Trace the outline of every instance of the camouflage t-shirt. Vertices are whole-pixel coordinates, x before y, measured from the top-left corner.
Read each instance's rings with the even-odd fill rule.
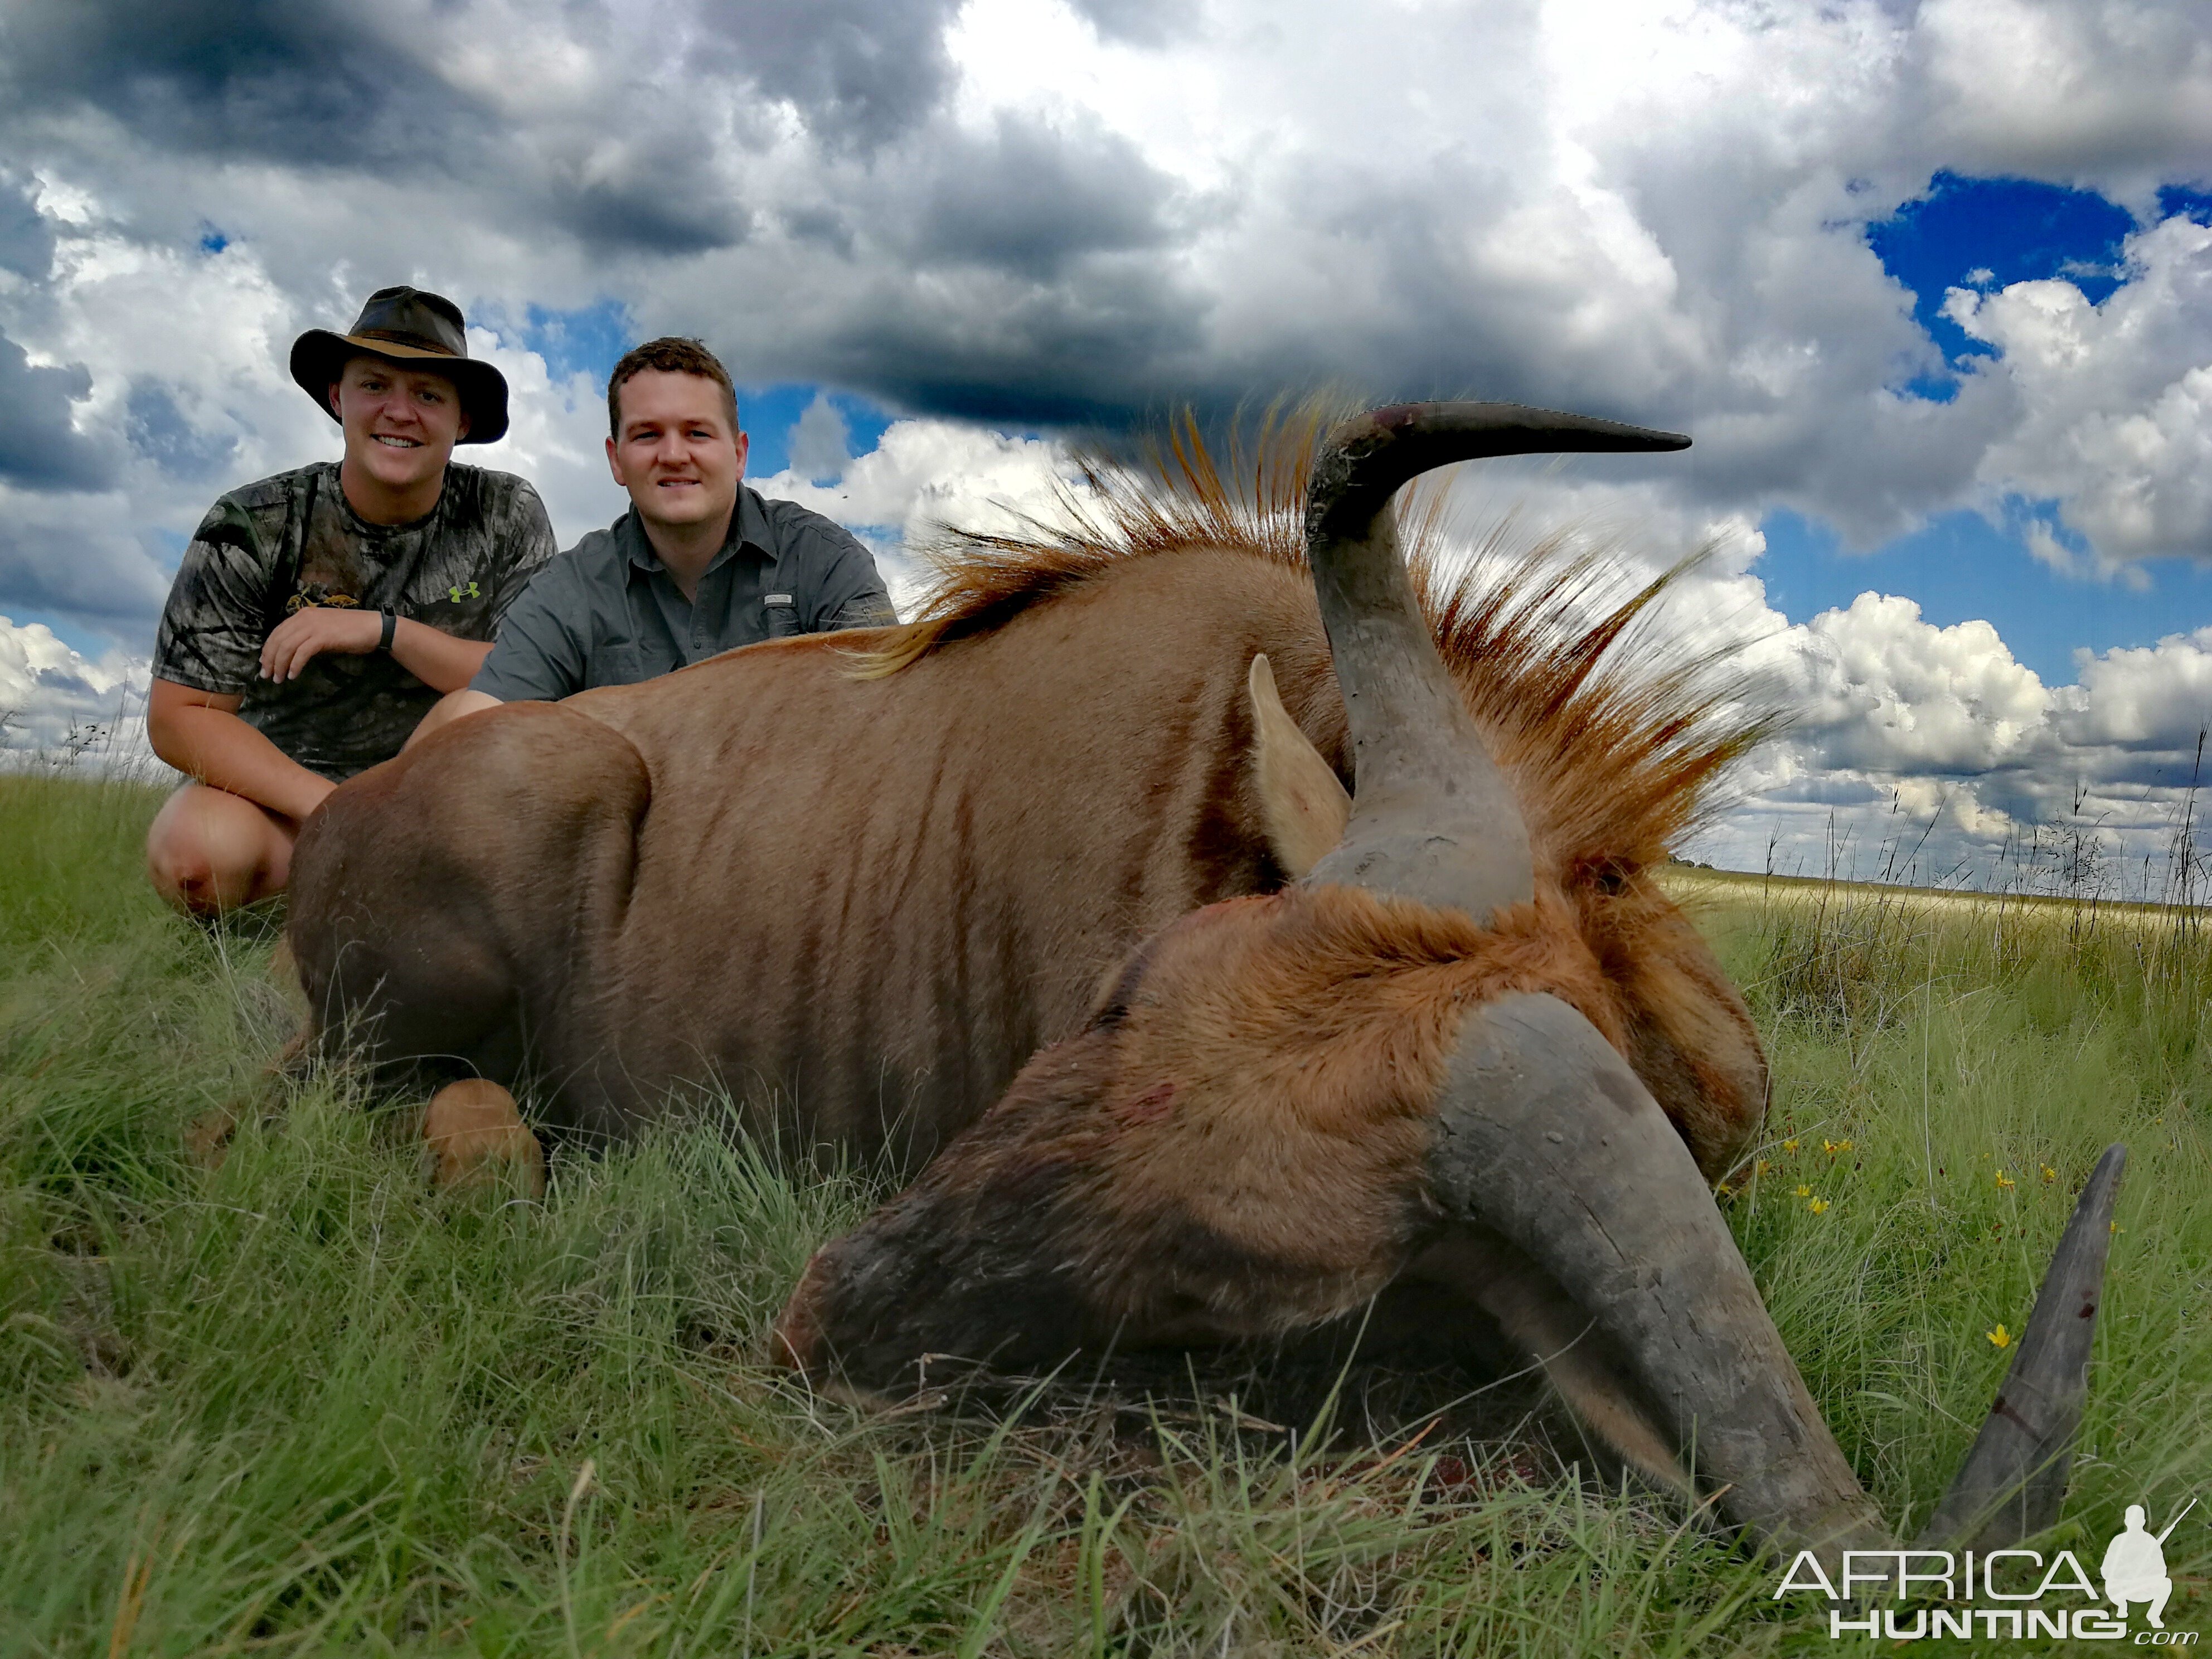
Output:
[[[309,605],[388,610],[465,640],[487,641],[532,574],[556,551],[550,522],[533,487],[514,475],[449,463],[438,505],[422,520],[393,527],[367,523],[346,502],[335,462],[323,462],[249,484],[221,497],[198,529],[179,566],[156,638],[154,675],[205,692],[244,696],[238,714],[301,766],[338,781],[394,755],[440,696],[386,653],[317,654],[295,679],[278,684],[259,678],[259,654],[268,634],[288,616]]]

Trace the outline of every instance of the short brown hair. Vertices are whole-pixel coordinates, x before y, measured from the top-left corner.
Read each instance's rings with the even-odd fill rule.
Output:
[[[619,360],[610,375],[607,390],[611,437],[619,441],[621,416],[618,389],[629,379],[645,370],[690,374],[711,380],[720,388],[734,438],[740,428],[733,383],[724,367],[700,340],[682,337],[664,337],[646,343],[630,350]]]

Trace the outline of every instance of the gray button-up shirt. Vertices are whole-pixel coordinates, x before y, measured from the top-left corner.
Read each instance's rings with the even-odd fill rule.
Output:
[[[728,538],[702,574],[694,599],[686,599],[654,552],[633,513],[585,538],[540,569],[501,623],[493,650],[471,685],[503,701],[555,701],[584,689],[646,680],[744,645],[798,634],[888,624],[897,620],[868,550],[834,521],[788,501],[769,500],[741,485]]]

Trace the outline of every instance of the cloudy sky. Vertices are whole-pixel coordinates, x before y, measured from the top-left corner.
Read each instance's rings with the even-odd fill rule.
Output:
[[[2097,826],[2112,858],[2155,850],[2182,805],[2212,700],[2212,9],[2193,0],[394,0],[374,8],[307,0],[17,0],[0,12],[0,700],[21,747],[130,706],[179,551],[216,492],[337,450],[335,429],[287,379],[284,353],[301,328],[348,324],[367,289],[404,279],[453,295],[515,392],[513,434],[467,457],[532,477],[565,544],[622,509],[599,454],[604,372],[625,344],[660,331],[702,335],[741,382],[757,483],[860,529],[908,592],[904,544],[929,522],[1042,501],[1075,430],[1120,426],[1187,399],[1215,410],[1328,384],[1385,399],[1470,394],[1572,409],[1691,432],[1686,455],[1472,468],[1457,489],[1465,523],[1568,524],[1619,544],[1626,574],[1715,544],[1670,619],[1686,641],[1735,641],[1796,724],[1743,775],[1741,803],[1690,851],[1724,864],[1818,871],[1833,843],[1864,872],[1901,841],[1934,875],[2063,826]]]

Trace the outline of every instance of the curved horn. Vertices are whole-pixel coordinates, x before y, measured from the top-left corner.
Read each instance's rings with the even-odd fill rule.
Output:
[[[1670,451],[1688,447],[1686,436],[1503,403],[1437,403],[1376,409],[1342,423],[1328,435],[1316,460],[1307,501],[1306,532],[1310,562],[1353,740],[1356,783],[1352,816],[1342,843],[1311,871],[1310,880],[1356,885],[1471,913],[1478,921],[1533,895],[1532,856],[1516,798],[1485,748],[1421,617],[1399,551],[1389,498],[1409,478],[1452,461],[1534,453]]]
[[[1496,1231],[1541,1265],[1627,1356],[1650,1406],[1680,1449],[1693,1449],[1700,1481],[1727,1486],[1723,1511],[1794,1549],[1881,1548],[1887,1544],[1881,1522],[1813,1402],[1704,1181],[1680,1137],[1632,1071],[1583,1016],[1547,994],[1516,994],[1482,1006],[1469,1015],[1447,1076],[1430,1164],[1434,1191],[1456,1217]]]
[[[1721,1486],[1723,1514],[1788,1549],[1892,1548],[1878,1514],[1831,1436],[1769,1316],[1744,1260],[1680,1139],[1633,1072],[1581,1014],[1547,994],[1517,994],[1484,1005],[1468,1015],[1441,1097],[1429,1168],[1433,1192],[1455,1218],[1503,1236],[1545,1269],[1626,1355],[1647,1401],[1708,1486]],[[2065,1480],[2063,1446],[2079,1417],[2120,1148],[2100,1164],[2055,1256],[2014,1373],[1929,1534],[1951,1536],[2028,1490],[1992,1524],[2039,1528],[2055,1520]]]

